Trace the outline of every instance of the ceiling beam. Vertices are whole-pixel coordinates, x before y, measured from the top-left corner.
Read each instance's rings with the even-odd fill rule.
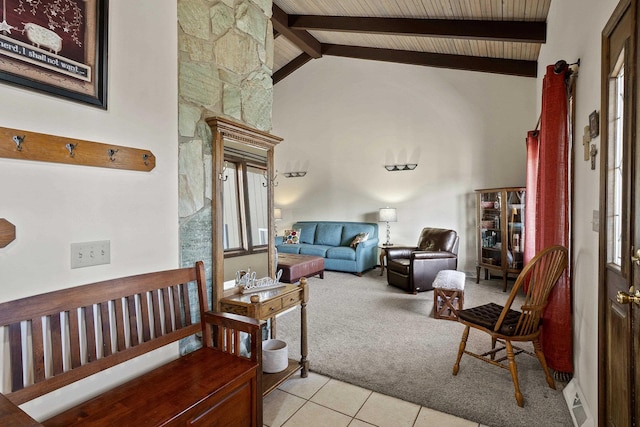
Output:
[[[301,30],[291,29],[289,26],[289,15],[275,4],[272,5],[272,16],[271,20],[273,25],[274,30],[282,35],[304,52],[313,58],[320,58],[322,55],[320,42],[305,30]]]
[[[493,73],[527,77],[537,77],[537,61],[531,61],[480,57],[408,51],[327,44],[322,44],[322,51],[324,55],[345,57],[426,66]]]
[[[311,56],[304,52],[272,74],[273,85],[277,83],[308,62],[313,59]]]
[[[295,30],[312,30],[382,34],[407,35],[467,39],[475,39],[512,42],[546,43],[546,22],[516,21],[490,21],[468,20],[427,19],[330,16],[303,15],[288,15],[288,28]]]

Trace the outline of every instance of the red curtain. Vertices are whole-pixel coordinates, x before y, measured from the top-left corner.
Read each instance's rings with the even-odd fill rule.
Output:
[[[542,108],[540,131],[529,132],[527,139],[527,174],[526,219],[525,262],[529,260],[539,251],[549,246],[558,244],[569,248],[569,218],[568,214],[569,200],[568,174],[569,168],[568,113],[568,100],[565,79],[568,69],[555,74],[554,65],[549,65],[543,81]],[[543,316],[542,332],[540,341],[549,367],[559,372],[573,373],[572,356],[571,294],[568,270],[565,271],[552,291]]]

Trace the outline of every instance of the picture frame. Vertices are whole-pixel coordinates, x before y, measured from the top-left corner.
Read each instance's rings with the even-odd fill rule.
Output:
[[[0,81],[20,87],[105,109],[107,108],[107,62],[108,0],[40,0],[36,2],[25,0],[1,0],[2,4],[0,27]]]
[[[594,110],[589,116],[589,131],[591,139],[596,138],[599,134],[599,114],[598,112]]]

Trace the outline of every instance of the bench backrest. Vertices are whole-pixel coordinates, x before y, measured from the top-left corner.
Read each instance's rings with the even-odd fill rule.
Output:
[[[20,404],[108,368],[198,332],[205,331],[205,337],[212,333],[204,326],[204,312],[209,309],[203,263],[198,261],[194,267],[145,274],[110,280],[56,291],[0,304],[0,325],[6,343],[8,337],[9,372],[5,376],[5,382],[10,381],[10,389],[5,394],[14,404]],[[197,297],[201,320],[193,322],[190,300]]]

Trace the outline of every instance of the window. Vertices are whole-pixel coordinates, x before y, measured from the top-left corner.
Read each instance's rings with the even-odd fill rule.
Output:
[[[223,191],[223,245],[225,257],[243,255],[266,251],[268,242],[264,231],[268,229],[268,195],[265,183],[266,163],[259,162],[262,159],[251,159],[235,157],[231,155],[225,154],[225,165]]]
[[[608,208],[607,215],[608,238],[607,247],[607,262],[619,268],[622,266],[622,215],[624,210],[623,201],[623,168],[624,124],[624,102],[625,74],[624,51],[623,49],[609,81],[610,88],[609,115],[609,150],[607,170],[607,184],[611,189],[609,199],[607,203]]]

